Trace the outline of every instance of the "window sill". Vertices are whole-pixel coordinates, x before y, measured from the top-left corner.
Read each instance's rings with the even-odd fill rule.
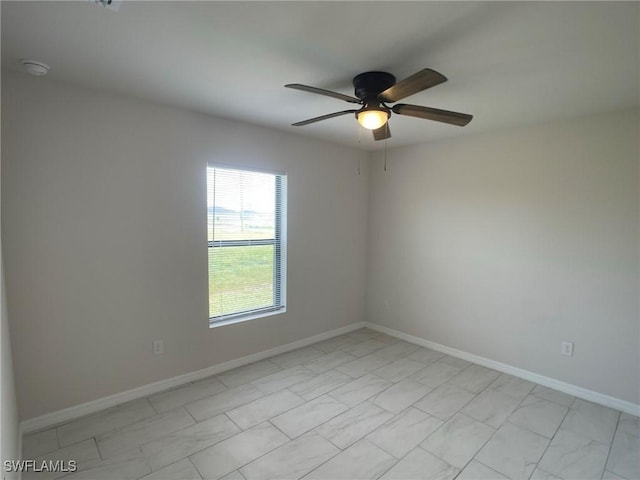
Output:
[[[235,317],[229,319],[216,321],[212,322],[210,319],[209,323],[209,328],[215,328],[248,321],[254,320],[270,316],[278,315],[286,312],[286,307],[279,308],[280,309],[254,313]]]

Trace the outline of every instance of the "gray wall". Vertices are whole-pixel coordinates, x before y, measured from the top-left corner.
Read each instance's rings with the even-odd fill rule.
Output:
[[[1,297],[0,310],[1,321],[0,326],[0,347],[1,377],[0,391],[1,395],[0,402],[0,447],[2,464],[0,468],[3,473],[3,479],[20,478],[17,472],[10,473],[5,472],[3,468],[4,460],[18,460],[21,456],[19,449],[20,442],[19,437],[18,415],[16,399],[11,344],[7,312],[2,256],[0,252],[0,293]]]
[[[98,93],[16,73],[3,72],[2,93],[2,230],[20,419],[25,419],[264,350],[363,320],[366,274],[366,236],[368,181],[365,161],[358,176],[358,161],[369,158],[364,152],[270,130],[108,94]],[[205,165],[207,161],[288,172],[288,312],[275,316],[209,330],[208,325]],[[152,339],[165,339],[165,355],[153,357],[150,350]]]
[[[506,132],[389,150],[389,169],[383,172],[381,153],[376,153],[368,170],[367,153],[266,129],[3,71],[2,134],[2,235],[17,395],[22,420],[257,352],[362,320],[369,321],[636,403],[639,389],[638,300],[638,111],[626,111]],[[282,171],[289,173],[288,313],[215,329],[207,327],[206,215],[205,166],[207,161]],[[558,355],[562,338],[575,342],[575,355],[570,358]],[[151,340],[165,339],[166,354],[152,357]],[[357,175],[358,159],[362,161],[362,176]]]
[[[639,125],[637,109],[512,131],[391,150],[388,154],[388,172],[383,172],[381,153],[370,166],[369,242],[367,320],[413,335],[639,404],[639,193]],[[563,338],[575,343],[573,357],[560,356],[560,345]]]

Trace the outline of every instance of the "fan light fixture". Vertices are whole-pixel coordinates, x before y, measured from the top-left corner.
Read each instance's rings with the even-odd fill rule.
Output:
[[[348,109],[312,118],[291,124],[295,126],[302,126],[344,115],[353,114],[363,127],[372,131],[373,137],[376,141],[384,140],[391,137],[388,121],[392,113],[402,115],[446,123],[459,126],[467,125],[472,119],[472,115],[416,105],[405,104],[397,102],[407,97],[445,82],[447,78],[442,74],[430,69],[425,68],[397,83],[395,76],[387,72],[373,71],[365,72],[355,76],[353,80],[355,96],[348,95],[302,84],[286,84],[285,87],[331,97],[361,106],[359,109]],[[395,103],[392,107],[388,103]]]
[[[375,130],[383,126],[387,122],[389,115],[387,111],[376,109],[366,109],[368,110],[363,110],[357,113],[357,119],[360,124],[365,128],[371,130]]]

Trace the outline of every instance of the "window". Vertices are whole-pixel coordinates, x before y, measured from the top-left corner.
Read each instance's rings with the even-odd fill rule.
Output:
[[[285,307],[286,251],[286,175],[236,169],[209,165],[207,169],[208,237],[209,299],[210,326],[229,323],[283,311]]]

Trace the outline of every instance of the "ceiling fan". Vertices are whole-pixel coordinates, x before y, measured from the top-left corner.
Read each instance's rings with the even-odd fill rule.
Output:
[[[447,81],[445,76],[431,69],[424,69],[397,83],[395,76],[389,73],[376,71],[361,73],[353,78],[353,83],[355,90],[355,97],[315,87],[299,84],[287,84],[285,87],[323,95],[343,100],[350,103],[362,105],[359,109],[344,110],[320,116],[292,124],[294,126],[302,126],[331,118],[353,113],[360,124],[364,127],[373,131],[374,140],[382,140],[391,137],[388,120],[392,112],[396,114],[437,121],[459,126],[464,126],[472,120],[472,115],[422,106],[398,103],[390,107],[386,103],[394,103],[402,99]]]

